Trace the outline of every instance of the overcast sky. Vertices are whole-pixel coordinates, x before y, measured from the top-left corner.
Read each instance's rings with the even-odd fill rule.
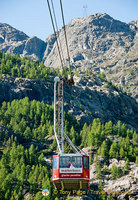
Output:
[[[22,31],[31,37],[36,36],[44,40],[53,32],[47,5],[47,0],[0,0],[0,23],[6,23]],[[73,18],[87,16],[97,13],[107,13],[112,17],[116,19],[120,20],[124,22],[129,22],[133,20],[138,20],[138,0],[62,0],[65,18],[65,24],[69,23]],[[59,28],[63,27],[62,26],[61,16],[59,4],[59,0],[53,0],[56,12],[57,19]]]

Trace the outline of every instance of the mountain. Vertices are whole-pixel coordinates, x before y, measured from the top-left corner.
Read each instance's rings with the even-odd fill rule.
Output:
[[[19,54],[22,56],[29,56],[33,59],[38,59],[42,60],[44,51],[46,46],[45,42],[36,37],[32,37],[30,38],[25,34],[23,32],[19,31],[12,27],[7,24],[4,24],[0,23],[0,49],[5,52],[13,54]]]
[[[73,19],[66,27],[71,61],[73,71],[79,71],[84,72],[87,70],[91,70],[95,73],[99,73],[101,72],[105,74],[107,79],[112,82],[117,86],[121,88],[130,95],[138,100],[137,80],[137,76],[138,52],[138,21],[133,21],[128,24],[114,19],[106,14],[98,14],[100,13],[86,17]],[[30,37],[6,24],[0,23],[0,50],[13,54],[18,53],[22,56],[28,56],[34,59],[38,59],[44,61],[45,65],[51,67],[61,67],[56,42],[55,36],[53,34],[47,38],[45,42],[35,37],[28,38]],[[64,65],[68,65],[68,61],[65,43],[64,33],[63,29],[58,31],[58,39],[60,39],[63,51],[64,51]]]
[[[77,119],[81,119],[84,121],[91,121],[93,118],[98,117],[104,122],[110,120],[115,121],[120,120],[125,123],[138,130],[137,124],[138,118],[138,106],[133,97],[137,100],[138,95],[137,86],[137,62],[138,58],[137,51],[138,46],[137,37],[137,33],[138,21],[133,21],[128,24],[119,21],[112,18],[106,14],[97,14],[87,17],[74,19],[66,26],[71,60],[72,62],[72,68],[76,76],[75,81],[76,84],[71,91],[73,96],[70,96],[70,91],[67,92],[67,108]],[[49,36],[45,42],[35,37],[30,38],[25,34],[17,30],[6,24],[0,24],[0,49],[5,52],[13,54],[18,53],[22,56],[28,56],[33,59],[43,60],[46,66],[55,67],[60,67],[60,63],[57,48],[56,41],[54,35]],[[35,84],[33,80],[20,79],[16,78],[9,81],[3,81],[1,88],[1,102],[8,99],[12,100],[15,98],[22,98],[27,96],[31,99],[44,100],[48,103],[52,103],[53,95],[53,91],[51,94],[44,89],[45,85],[38,81]],[[63,29],[59,30],[59,37],[62,42],[62,47],[64,50],[64,54],[65,62],[68,62]],[[13,86],[11,89],[10,85],[12,81]],[[79,94],[75,99],[75,93]],[[46,94],[44,98],[43,93]],[[24,66],[23,64],[20,68]]]
[[[87,70],[91,70],[95,73],[101,72],[105,74],[108,80],[112,82],[119,87],[123,88],[123,90],[130,94],[137,99],[138,98],[137,93],[138,93],[137,86],[137,81],[138,67],[137,69],[138,61],[138,42],[137,21],[127,24],[112,18],[106,14],[97,14],[87,17],[83,18],[73,19],[66,27],[68,39],[71,60],[73,69],[83,72]],[[46,65],[49,66],[59,67],[60,63],[58,55],[56,43],[54,43],[52,48],[50,48],[50,52],[44,54],[44,60]],[[63,29],[59,31],[59,37],[62,44],[63,49],[65,49],[65,41]],[[67,63],[67,53],[65,50],[64,53],[65,63]],[[51,36],[45,41],[47,42],[51,41]]]

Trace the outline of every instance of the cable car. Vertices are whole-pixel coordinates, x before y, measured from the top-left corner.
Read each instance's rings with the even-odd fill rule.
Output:
[[[58,155],[53,156],[53,182],[56,188],[59,189],[88,189],[89,187],[89,156],[87,155],[76,146],[74,145],[70,139],[66,134],[64,131],[63,126],[63,84],[64,80],[62,78],[56,77],[55,76],[54,91],[54,130],[57,143],[58,147],[59,153]],[[69,147],[71,147],[71,149],[76,153],[64,153],[64,143],[65,139]]]
[[[88,189],[89,187],[89,157],[85,155],[77,154],[63,154],[59,155],[53,156],[53,182],[56,188],[59,189]]]

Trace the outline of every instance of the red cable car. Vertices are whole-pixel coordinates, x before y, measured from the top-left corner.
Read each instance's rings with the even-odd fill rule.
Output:
[[[63,83],[64,81],[58,77],[55,78],[54,89],[54,130],[57,143],[59,151],[58,155],[53,156],[53,182],[56,188],[59,189],[88,189],[89,187],[89,156],[88,156],[76,146],[75,146],[66,134],[63,129]],[[73,149],[75,153],[69,153],[65,154],[64,151],[65,150],[64,145],[64,143],[65,139],[68,145],[66,149],[66,153],[70,146],[72,151]]]
[[[89,187],[89,156],[78,154],[63,154],[59,155],[53,156],[53,182],[56,188],[59,189],[88,189]]]

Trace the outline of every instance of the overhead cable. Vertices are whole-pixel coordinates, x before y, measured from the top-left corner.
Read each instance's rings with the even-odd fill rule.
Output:
[[[67,37],[65,24],[64,15],[63,11],[62,0],[60,0],[60,4],[62,17],[63,25],[65,37],[66,44],[68,57],[69,65],[70,73],[71,71],[71,69],[70,58],[68,44]]]
[[[48,7],[50,15],[53,28],[55,37],[56,39],[57,46],[60,59],[62,68],[63,70],[63,64],[61,55],[59,46],[57,38],[56,31],[53,18],[50,6],[49,1],[50,0],[47,0]]]
[[[59,35],[58,27],[56,17],[55,11],[54,7],[53,0],[51,0],[51,3],[54,17],[56,29],[56,31],[58,38],[59,42],[59,46],[61,50],[62,60],[63,60],[63,64],[65,64],[65,60],[64,59],[62,47],[61,42]]]

